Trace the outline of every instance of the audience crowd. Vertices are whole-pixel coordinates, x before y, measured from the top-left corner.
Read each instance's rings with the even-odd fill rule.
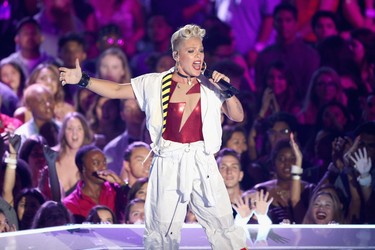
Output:
[[[185,23],[196,23],[206,29],[205,56],[208,68],[226,74],[240,91],[238,96],[245,110],[245,121],[235,124],[223,116],[222,148],[217,154],[217,161],[232,203],[234,215],[248,217],[244,223],[263,223],[266,214],[266,223],[345,224],[375,224],[375,135],[375,0],[332,1],[314,0],[260,0],[248,1],[222,0],[147,1],[131,0],[64,0],[58,1],[40,0],[38,5],[25,3],[36,1],[14,0],[0,14],[0,58],[0,158],[1,232],[39,228],[76,223],[118,223],[135,224],[144,223],[144,202],[146,198],[148,177],[153,158],[144,114],[134,100],[109,100],[77,86],[64,86],[60,83],[58,67],[74,67],[77,58],[85,71],[94,76],[122,83],[145,73],[162,72],[175,66],[169,46],[171,33]],[[186,223],[195,223],[196,219],[188,208]],[[256,207],[255,200],[262,200],[263,207]]]

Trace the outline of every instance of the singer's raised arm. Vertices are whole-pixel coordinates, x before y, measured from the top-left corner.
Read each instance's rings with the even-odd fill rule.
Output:
[[[206,76],[213,85],[221,91],[222,95],[225,99],[222,108],[223,113],[230,119],[236,122],[242,122],[244,118],[244,113],[242,105],[238,99],[235,95],[238,90],[231,87],[229,78],[223,74],[217,71],[210,72],[206,70],[204,75]],[[231,91],[233,88],[235,92]]]
[[[70,69],[63,67],[59,67],[60,73],[60,80],[63,85],[68,84],[78,84],[79,86],[87,88],[96,93],[100,95],[108,98],[117,99],[135,99],[135,95],[134,95],[132,87],[130,83],[125,83],[121,84],[114,82],[90,77],[86,74],[82,72],[78,59],[76,59],[76,68]]]

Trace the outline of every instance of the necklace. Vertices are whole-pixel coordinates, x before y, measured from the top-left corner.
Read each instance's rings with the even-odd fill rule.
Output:
[[[275,188],[276,194],[283,200],[288,201],[290,197],[290,193],[289,190],[286,190],[282,188],[278,185],[276,183]]]
[[[192,83],[191,79],[191,76],[188,76],[181,74],[178,70],[177,73],[180,77],[185,78],[188,80],[188,83],[190,87]]]

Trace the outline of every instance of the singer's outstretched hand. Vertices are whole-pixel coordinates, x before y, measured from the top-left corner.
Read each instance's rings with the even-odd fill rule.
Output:
[[[59,80],[61,81],[62,85],[69,84],[77,84],[80,80],[82,76],[82,71],[78,59],[76,59],[75,65],[76,67],[72,69],[69,69],[65,67],[61,67],[59,68],[60,72],[60,76]]]

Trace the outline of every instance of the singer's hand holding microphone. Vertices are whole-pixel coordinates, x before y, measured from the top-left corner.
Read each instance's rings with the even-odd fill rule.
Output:
[[[206,69],[205,71],[204,69],[203,75],[209,79],[213,79],[216,84],[220,87],[222,96],[226,98],[227,99],[235,95],[239,94],[239,90],[238,90],[232,85],[227,81],[223,80],[225,79],[219,79],[217,82],[214,75],[213,77],[213,72],[210,70]]]

